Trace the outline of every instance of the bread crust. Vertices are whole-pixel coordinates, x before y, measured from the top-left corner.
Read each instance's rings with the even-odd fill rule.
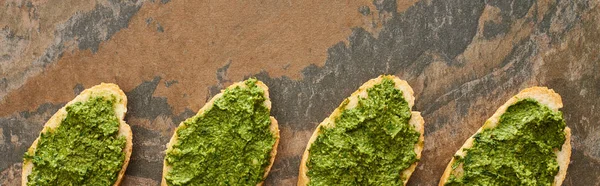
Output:
[[[280,137],[279,131],[278,124],[277,120],[272,116],[270,117],[271,123],[269,129],[273,134],[276,140],[270,153],[271,157],[269,165],[265,169],[265,173],[263,179],[267,177],[269,172],[273,165],[277,152],[277,148],[279,143]],[[271,103],[269,95],[268,88],[262,81],[257,80],[256,84],[259,88],[263,89],[265,99],[264,106],[268,108],[269,112],[271,109]],[[224,90],[221,90],[221,93],[217,94],[206,103],[198,112],[194,117],[203,114],[205,110],[211,109],[214,104],[214,101],[223,96]],[[177,132],[180,127],[184,126],[183,120],[173,133],[172,137],[167,145],[166,144],[167,149],[165,152],[172,149],[172,146],[178,141]],[[171,166],[167,166],[166,155],[163,161],[163,170],[162,177],[161,186],[168,186],[165,178],[167,174],[171,169]],[[239,86],[242,87],[246,87],[243,81],[232,84],[226,88],[229,89]],[[264,181],[263,181],[259,183],[258,182],[257,186],[263,185]]]
[[[69,102],[55,113],[45,124],[40,134],[47,132],[48,129],[53,129],[58,127],[67,114],[66,107],[75,103],[88,101],[91,96],[99,96],[108,97],[112,95],[117,99],[114,105],[115,109],[115,115],[117,116],[119,123],[119,136],[124,136],[126,140],[125,148],[123,150],[125,154],[125,159],[116,181],[113,185],[118,186],[122,180],[129,162],[132,151],[132,132],[130,126],[124,121],[124,117],[127,110],[127,98],[123,91],[115,84],[109,83],[102,83],[83,91],[71,101]],[[24,160],[22,171],[22,177],[21,182],[23,186],[26,186],[27,182],[27,176],[32,173],[33,163],[29,160]],[[28,150],[28,153],[33,154],[37,148],[39,137],[34,142]]]
[[[358,90],[353,93],[346,99],[350,101],[344,108],[344,103],[340,104],[332,113],[329,117],[325,118],[317,127],[310,138],[301,160],[297,185],[300,186],[308,185],[310,180],[307,175],[308,171],[306,164],[308,161],[309,153],[309,149],[320,133],[321,126],[335,127],[335,118],[340,115],[344,109],[350,109],[356,107],[360,96],[362,98],[367,98],[367,89],[379,84],[384,79],[392,79],[395,83],[395,88],[401,90],[405,99],[408,103],[409,109],[413,107],[415,98],[413,95],[414,93],[411,87],[406,81],[402,80],[395,76],[391,75],[382,75],[377,78],[372,79],[360,86]],[[412,116],[409,122],[420,134],[418,141],[414,149],[418,159],[420,159],[424,144],[424,121],[419,112],[411,111]],[[414,171],[418,163],[416,162],[402,172],[400,176],[405,176],[404,185],[406,185],[411,175]]]
[[[482,127],[478,129],[476,133],[471,136],[455,154],[462,157],[466,155],[463,149],[469,148],[473,146],[474,136],[486,129],[496,127],[501,116],[505,113],[507,108],[521,100],[528,98],[533,99],[546,106],[552,110],[557,111],[563,107],[562,100],[559,94],[546,87],[531,87],[523,90],[511,98],[505,103],[486,121]],[[557,160],[560,168],[554,179],[553,186],[560,186],[565,178],[570,160],[571,152],[571,146],[570,142],[571,134],[570,128],[567,126],[564,130],[566,139],[560,151],[554,151],[557,155]],[[447,166],[439,182],[439,186],[443,186],[448,180],[452,171],[452,165],[455,161],[454,156]]]

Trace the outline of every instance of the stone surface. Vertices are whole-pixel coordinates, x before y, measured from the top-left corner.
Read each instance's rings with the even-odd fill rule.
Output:
[[[130,98],[126,120],[132,126],[134,137],[134,149],[123,185],[159,185],[165,146],[179,122],[192,115],[212,96],[231,83],[255,76],[269,85],[273,107],[272,114],[280,123],[281,139],[275,164],[267,180],[266,185],[296,185],[300,157],[313,130],[341,101],[367,80],[382,74],[394,74],[408,81],[415,91],[416,98],[414,110],[421,111],[425,121],[425,148],[422,159],[407,185],[436,185],[452,154],[465,142],[502,103],[522,89],[531,86],[548,86],[561,94],[564,105],[563,112],[568,125],[573,130],[573,156],[564,185],[600,185],[600,116],[595,113],[600,104],[600,9],[596,1],[446,0],[400,1],[265,1],[260,3],[248,2],[189,2],[178,0],[144,1],[58,1],[0,0],[0,122],[0,180],[0,185],[19,185],[22,155],[31,144],[48,118],[81,91],[101,82],[116,82]]]

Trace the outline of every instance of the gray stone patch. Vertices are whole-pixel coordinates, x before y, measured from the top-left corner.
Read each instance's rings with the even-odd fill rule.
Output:
[[[75,96],[80,94],[84,89],[85,91],[85,87],[80,83],[76,84],[73,89],[74,93]]]
[[[510,27],[510,25],[506,23],[496,23],[492,21],[486,21],[484,24],[483,36],[487,39],[491,39],[498,35],[507,33],[509,31]]]
[[[207,100],[219,93],[223,89],[227,87],[223,86],[227,83],[231,83],[231,81],[227,76],[227,71],[231,64],[231,61],[228,61],[224,66],[217,69],[216,74],[217,81],[217,85],[216,85],[209,87],[209,93],[207,98],[205,99]]]
[[[359,7],[358,11],[364,16],[370,15],[371,11],[370,13],[370,8],[367,6],[362,6],[360,7]]]
[[[126,93],[128,100],[128,110],[126,118],[130,117],[134,117],[147,119],[151,121],[155,119],[160,115],[171,116],[172,114],[171,108],[168,104],[167,99],[163,97],[154,97],[153,95],[161,79],[160,77],[155,77],[152,81],[145,81],[132,90]]]
[[[525,16],[535,2],[535,0],[490,0],[486,4],[496,7],[500,9],[501,21],[500,23],[489,22],[485,23],[484,28],[484,37],[487,39],[491,39],[498,35],[503,34],[509,31],[511,24],[517,19],[519,19]]]
[[[563,0],[555,2],[557,6],[552,6],[550,10],[546,14],[542,22],[538,27],[541,31],[549,35],[551,39],[552,43],[557,43],[561,42],[564,35],[568,32],[578,24],[580,24],[581,17],[583,13],[590,9],[589,1],[585,0],[576,0],[570,1]]]
[[[165,81],[165,86],[168,88],[173,85],[179,83],[177,80],[171,80],[169,81]]]
[[[385,12],[396,13],[397,11],[397,3],[396,1],[388,0],[374,0],[373,3],[378,11],[381,13],[381,12]]]
[[[571,161],[567,173],[567,175],[564,181],[564,185],[591,185],[595,184],[600,183],[600,178],[597,173],[597,170],[600,170],[600,163],[596,160],[590,158],[577,149],[573,149],[571,157]]]
[[[130,18],[138,11],[141,6],[141,2],[134,0],[121,1],[117,0],[109,0],[112,6],[104,6],[100,4],[97,4],[95,9],[90,12],[73,17],[66,23],[66,27],[63,31],[63,39],[77,41],[79,49],[84,50],[89,49],[94,53],[98,50],[99,44],[103,41],[108,40],[117,32],[123,28],[127,28]],[[60,29],[57,33],[61,33]]]
[[[128,175],[144,177],[151,178],[159,182],[162,174],[162,170],[164,155],[164,150],[166,150],[165,144],[169,142],[170,138],[161,138],[161,136],[158,132],[146,129],[142,127],[136,126],[132,126],[133,136],[133,149],[130,160],[130,164],[128,166],[126,174]]]
[[[153,19],[152,17],[148,17],[146,20],[146,24],[148,25],[152,23]]]
[[[280,158],[276,159],[276,161],[279,160],[280,162],[279,166],[284,167],[292,167],[299,168],[298,165],[300,164],[301,160],[301,156],[294,156],[294,157],[282,159]],[[283,171],[276,171],[276,169],[271,169],[271,172],[269,173],[269,177],[276,178],[279,180],[290,179],[288,178],[293,178],[298,175],[293,174],[291,175]],[[275,184],[268,184],[271,185],[277,185]],[[268,183],[268,181],[264,181],[267,183]]]
[[[157,23],[157,32],[163,33],[164,32],[164,28],[159,24],[161,23]]]

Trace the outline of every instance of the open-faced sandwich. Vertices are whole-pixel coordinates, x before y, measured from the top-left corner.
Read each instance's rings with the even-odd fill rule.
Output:
[[[559,109],[563,106],[560,96],[552,90],[544,87],[532,87],[522,91],[510,99],[496,111],[474,135],[468,139],[465,143],[456,153],[448,165],[440,181],[439,186],[474,185],[545,185],[560,186],[565,177],[570,160],[571,151],[570,138],[570,129],[566,126],[562,113]]]
[[[270,114],[271,105],[267,85],[253,78],[234,84],[215,96],[199,110],[196,115],[183,121],[176,130],[167,146],[166,154],[164,162],[162,185],[261,185],[267,176],[274,161],[279,140],[279,133],[277,121]]]
[[[130,127],[123,121],[127,108],[127,98],[117,85],[103,83],[84,91],[55,113],[44,126],[39,136],[25,154],[22,171],[22,185],[119,185],[126,170],[132,150],[132,133]]]
[[[413,91],[406,81],[401,80],[397,77],[388,75],[369,80],[335,109],[331,115],[321,122],[311,137],[301,160],[298,184],[299,186],[310,185],[405,185],[420,159],[424,141],[423,132],[423,120],[419,112],[410,111],[414,101]]]

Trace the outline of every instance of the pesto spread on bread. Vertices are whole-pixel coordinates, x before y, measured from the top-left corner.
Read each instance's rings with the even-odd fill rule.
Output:
[[[499,122],[496,127],[484,129],[481,133],[475,134],[472,147],[464,149],[466,153],[465,157],[455,156],[456,161],[452,165],[452,172],[445,186],[470,185],[551,185],[559,170],[556,151],[560,150],[566,139],[564,130],[566,125],[561,112],[552,110],[532,99],[523,99],[508,107],[505,113],[501,115]],[[453,171],[461,169],[459,175],[455,175]]]
[[[166,153],[166,164],[171,167],[165,177],[167,185],[255,185],[261,182],[271,158],[270,153],[276,140],[274,135],[269,128],[271,124],[269,109],[264,104],[265,100],[264,91],[256,85],[257,79],[249,79],[244,82],[245,87],[239,86],[226,89],[221,96],[215,100],[213,105],[202,113],[184,121],[177,131],[177,142]]]
[[[307,166],[310,179],[309,185],[402,185],[404,179],[400,173],[418,161],[414,148],[419,139],[420,133],[409,123],[411,112],[408,104],[403,95],[401,90],[396,89],[394,81],[385,77],[381,82],[367,89],[367,98],[359,98],[356,108],[342,110],[341,114],[334,118],[336,126],[332,127],[324,126],[320,128],[320,133],[310,148]],[[345,108],[348,103],[347,99],[339,108]]]
[[[27,178],[27,185],[110,185],[114,184],[123,165],[125,157],[124,149],[126,142],[125,137],[119,135],[119,122],[115,112],[114,104],[116,99],[113,95],[112,98],[102,97],[92,97],[86,101],[74,103],[66,107],[67,114],[58,127],[48,130],[40,135],[35,151],[31,154],[25,152],[24,161],[32,161],[34,166]]]

